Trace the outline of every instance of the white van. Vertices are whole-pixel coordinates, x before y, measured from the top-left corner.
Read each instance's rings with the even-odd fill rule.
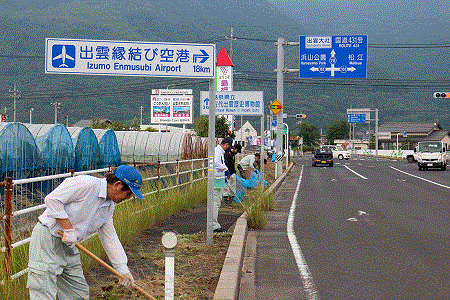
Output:
[[[346,159],[346,160],[350,159],[351,156],[350,151],[344,150],[341,146],[331,145],[322,145],[321,148],[329,148],[332,150],[333,154],[333,158],[337,158],[340,160]]]
[[[447,144],[439,141],[425,141],[419,142],[416,149],[418,160],[418,166],[419,170],[431,168],[439,168],[442,170],[446,170],[449,159]]]

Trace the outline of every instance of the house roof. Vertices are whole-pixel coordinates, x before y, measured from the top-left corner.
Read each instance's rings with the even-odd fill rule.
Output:
[[[431,132],[425,139],[425,140],[432,141],[441,141],[445,136],[449,134],[449,131],[445,130],[438,130]]]
[[[443,128],[437,123],[423,123],[401,122],[395,122],[393,123],[386,123],[380,126],[379,127],[379,132],[403,132],[405,131],[409,133],[430,133],[435,130],[440,130]]]

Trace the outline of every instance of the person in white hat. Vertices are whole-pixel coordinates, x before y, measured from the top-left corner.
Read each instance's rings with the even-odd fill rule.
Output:
[[[142,183],[142,177],[136,168],[121,164],[113,174],[109,174],[104,179],[86,175],[82,175],[65,179],[61,184],[45,197],[46,208],[32,232],[29,251],[28,276],[27,286],[29,290],[31,300],[55,300],[58,294],[59,299],[89,299],[89,288],[84,277],[80,259],[80,254],[75,245],[93,233],[97,232],[104,249],[115,270],[124,275],[125,279],[119,281],[123,286],[132,287],[134,280],[127,265],[127,257],[116,233],[113,222],[113,214],[115,203],[119,203],[128,198],[133,194],[140,199],[144,198],[139,189]],[[64,232],[62,237],[57,233],[58,229]]]

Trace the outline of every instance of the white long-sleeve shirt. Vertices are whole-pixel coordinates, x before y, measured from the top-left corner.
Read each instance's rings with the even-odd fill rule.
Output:
[[[107,184],[106,179],[97,178],[92,176],[84,175],[77,176],[65,179],[61,184],[45,197],[46,209],[39,219],[41,223],[49,228],[52,235],[58,237],[62,237],[56,232],[63,229],[55,219],[69,219],[75,231],[78,241],[81,241],[93,233],[97,232],[103,247],[114,268],[121,274],[129,272],[127,265],[127,257],[114,227],[113,222],[114,202],[106,198],[107,196]]]
[[[224,162],[224,155],[225,151],[222,147],[221,145],[217,145],[215,149],[215,158],[214,156],[215,170],[216,176],[224,176],[225,171],[229,170],[228,169]]]

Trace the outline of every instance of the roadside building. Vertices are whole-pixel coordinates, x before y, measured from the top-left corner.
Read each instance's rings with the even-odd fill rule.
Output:
[[[386,123],[380,126],[379,127],[379,141],[384,150],[396,150],[397,138],[398,140],[399,147],[406,143],[409,143],[409,149],[413,149],[417,144],[418,142],[426,140],[437,141],[441,141],[450,144],[450,138],[449,131],[442,128],[437,122],[431,123],[393,122],[395,123]]]
[[[258,137],[258,134],[254,127],[247,121],[239,128],[240,129],[235,131],[235,141],[245,147],[245,146],[249,144],[249,137]]]

